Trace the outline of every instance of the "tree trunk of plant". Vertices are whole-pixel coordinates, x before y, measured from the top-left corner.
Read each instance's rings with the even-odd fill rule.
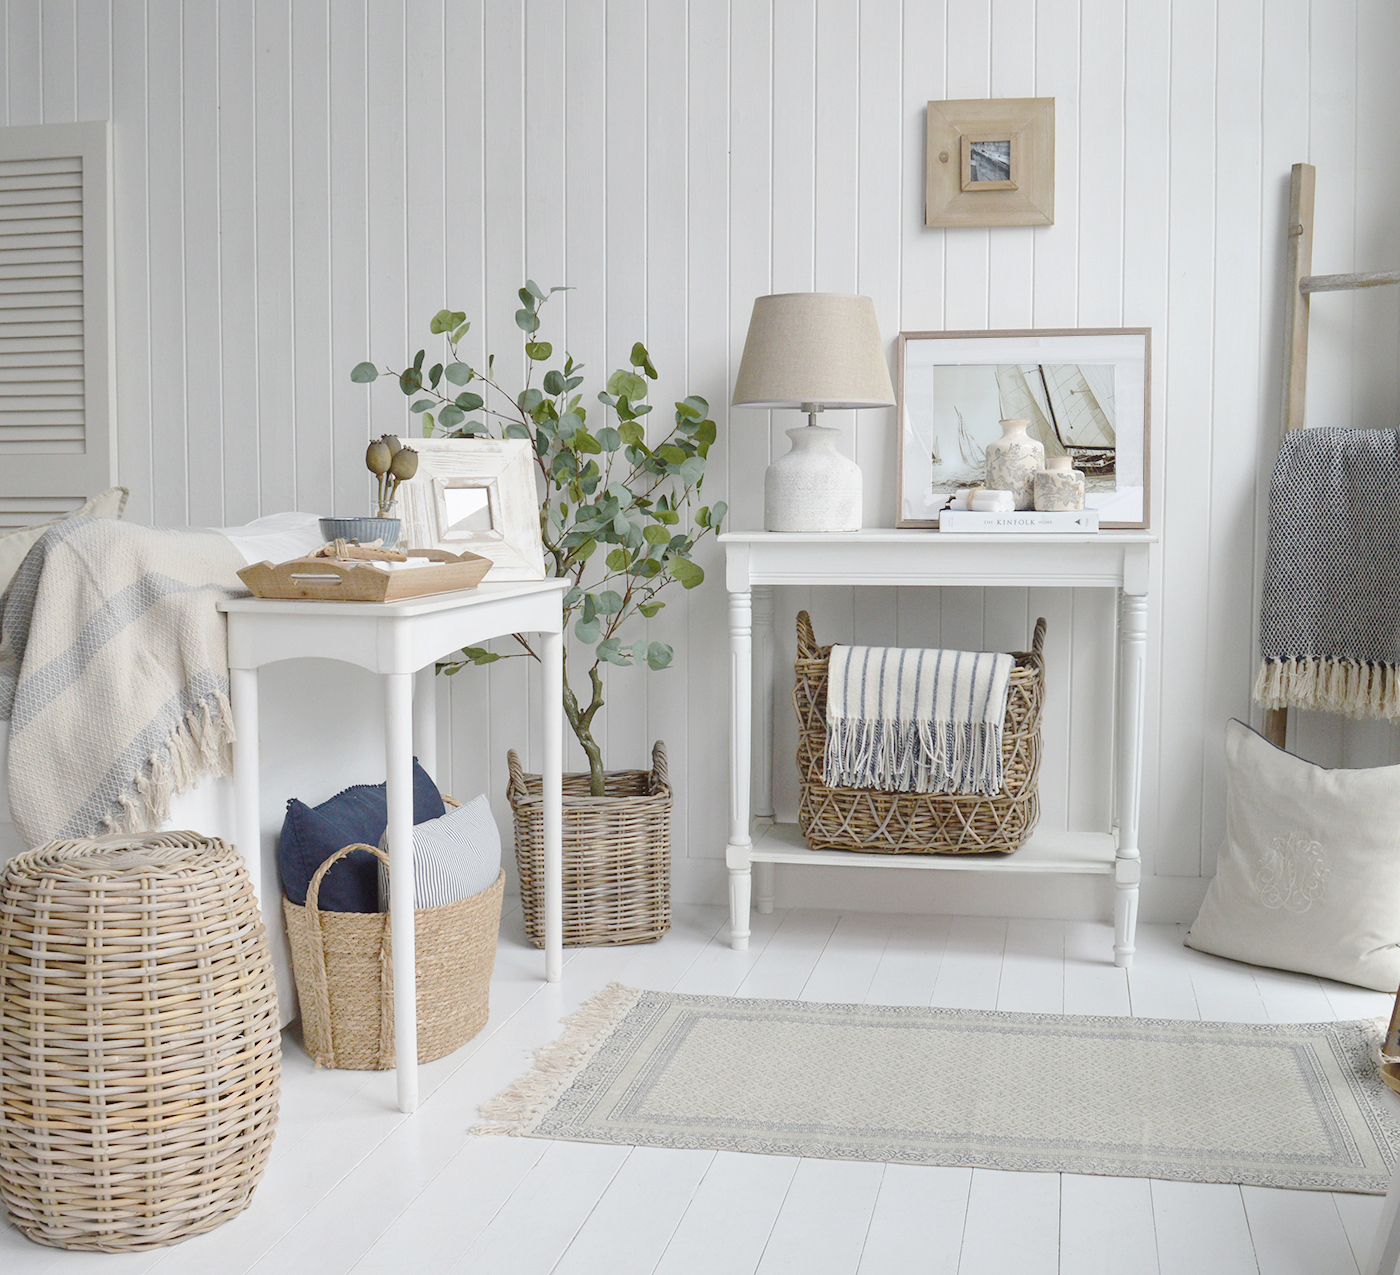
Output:
[[[581,709],[578,700],[569,683],[566,656],[564,674],[564,708],[567,719],[589,762],[590,794],[598,798],[605,795],[604,767],[600,747],[591,733],[591,722],[602,704],[602,683],[596,662],[589,671],[592,693],[587,709]]]

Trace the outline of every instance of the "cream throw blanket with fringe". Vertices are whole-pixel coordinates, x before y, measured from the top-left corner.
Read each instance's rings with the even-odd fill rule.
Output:
[[[1257,702],[1268,708],[1300,707],[1359,717],[1400,717],[1400,436],[1395,429],[1364,430],[1313,428],[1288,432],[1280,448],[1270,486],[1268,546],[1259,624],[1262,661],[1253,691]]]
[[[831,648],[826,710],[827,734],[823,777],[826,786],[924,793],[996,794],[1003,786],[1002,737],[1009,680],[1015,661],[1011,654],[836,645]]]
[[[228,773],[233,729],[228,693],[226,621],[215,603],[247,592],[236,575],[245,560],[227,537],[215,531],[148,528],[109,519],[73,518],[53,526],[31,549],[0,603],[0,720],[9,719],[8,782],[12,818],[31,848],[53,839],[156,829],[168,816],[171,798],[207,777]]]

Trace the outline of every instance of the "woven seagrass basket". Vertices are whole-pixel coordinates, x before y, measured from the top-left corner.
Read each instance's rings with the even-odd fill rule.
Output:
[[[652,750],[652,770],[606,772],[604,797],[592,797],[587,772],[563,776],[563,943],[575,946],[635,944],[657,940],[670,929],[670,820],[672,800],[664,742],[657,741]],[[510,750],[508,796],[514,814],[515,848],[527,935],[537,948],[544,946],[544,871],[543,810],[540,776],[524,774],[517,752]]]
[[[1003,733],[1004,788],[996,795],[925,794],[828,787],[822,782],[826,735],[826,697],[830,646],[818,646],[807,611],[797,617],[797,652],[793,698],[799,726],[797,761],[801,788],[798,821],[809,847],[881,853],[952,854],[1016,851],[1030,835],[1039,817],[1038,774],[1041,752],[1040,726],[1044,697],[1044,618],[1037,620],[1031,652],[1018,653],[1010,679]]]
[[[359,1070],[383,1070],[395,1067],[391,926],[389,913],[321,912],[318,906],[320,883],[335,864],[356,849],[369,850],[387,865],[389,856],[377,847],[360,844],[344,847],[320,866],[309,884],[304,908],[283,898],[301,1014],[304,1046],[319,1066]],[[504,879],[502,871],[492,886],[464,900],[414,911],[418,1061],[424,1064],[453,1052],[481,1030],[489,1014],[489,989],[497,946]]]
[[[39,1243],[73,1249],[127,1251],[167,1245],[218,1226],[246,1209],[266,1167],[277,1123],[280,1086],[280,1024],[272,963],[254,892],[241,857],[230,845],[189,831],[59,842],[19,855],[0,868],[0,1193],[18,1230]]]

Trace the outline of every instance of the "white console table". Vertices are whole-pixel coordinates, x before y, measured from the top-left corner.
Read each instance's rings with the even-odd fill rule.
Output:
[[[339,602],[240,598],[218,604],[227,615],[232,708],[237,736],[233,747],[236,833],[263,909],[276,905],[277,887],[265,891],[259,877],[258,667],[278,661],[315,655],[364,667],[382,678],[385,710],[387,840],[393,889],[390,896],[397,1087],[400,1110],[413,1112],[418,1099],[414,901],[412,759],[416,752],[426,771],[436,779],[435,662],[463,646],[518,632],[540,632],[543,673],[543,750],[542,787],[545,857],[545,969],[547,981],[558,982],[562,967],[562,711],[563,597],[568,581],[550,580],[494,584],[389,603]]]
[[[723,534],[729,602],[731,667],[730,826],[726,858],[730,881],[731,946],[738,951],[748,947],[751,894],[761,912],[772,911],[774,864],[838,866],[899,870],[1111,874],[1115,885],[1115,965],[1129,968],[1134,952],[1140,870],[1138,839],[1142,762],[1147,596],[1155,534],[1132,531],[1077,535],[944,533],[933,531],[871,529],[853,533],[819,534],[752,532]],[[1119,596],[1119,659],[1115,738],[1118,832],[1038,832],[1014,855],[892,855],[808,849],[795,825],[772,824],[773,585],[810,586],[985,586],[1113,588]],[[758,792],[751,791],[754,734],[759,738]]]

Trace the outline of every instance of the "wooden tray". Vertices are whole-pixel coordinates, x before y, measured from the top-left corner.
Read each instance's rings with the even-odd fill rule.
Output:
[[[431,594],[472,588],[479,584],[492,565],[489,559],[469,552],[457,555],[441,550],[407,550],[408,558],[429,558],[434,565],[408,570],[386,570],[372,562],[349,562],[326,558],[299,558],[275,565],[267,561],[245,567],[237,574],[257,598],[369,602],[392,602]]]

